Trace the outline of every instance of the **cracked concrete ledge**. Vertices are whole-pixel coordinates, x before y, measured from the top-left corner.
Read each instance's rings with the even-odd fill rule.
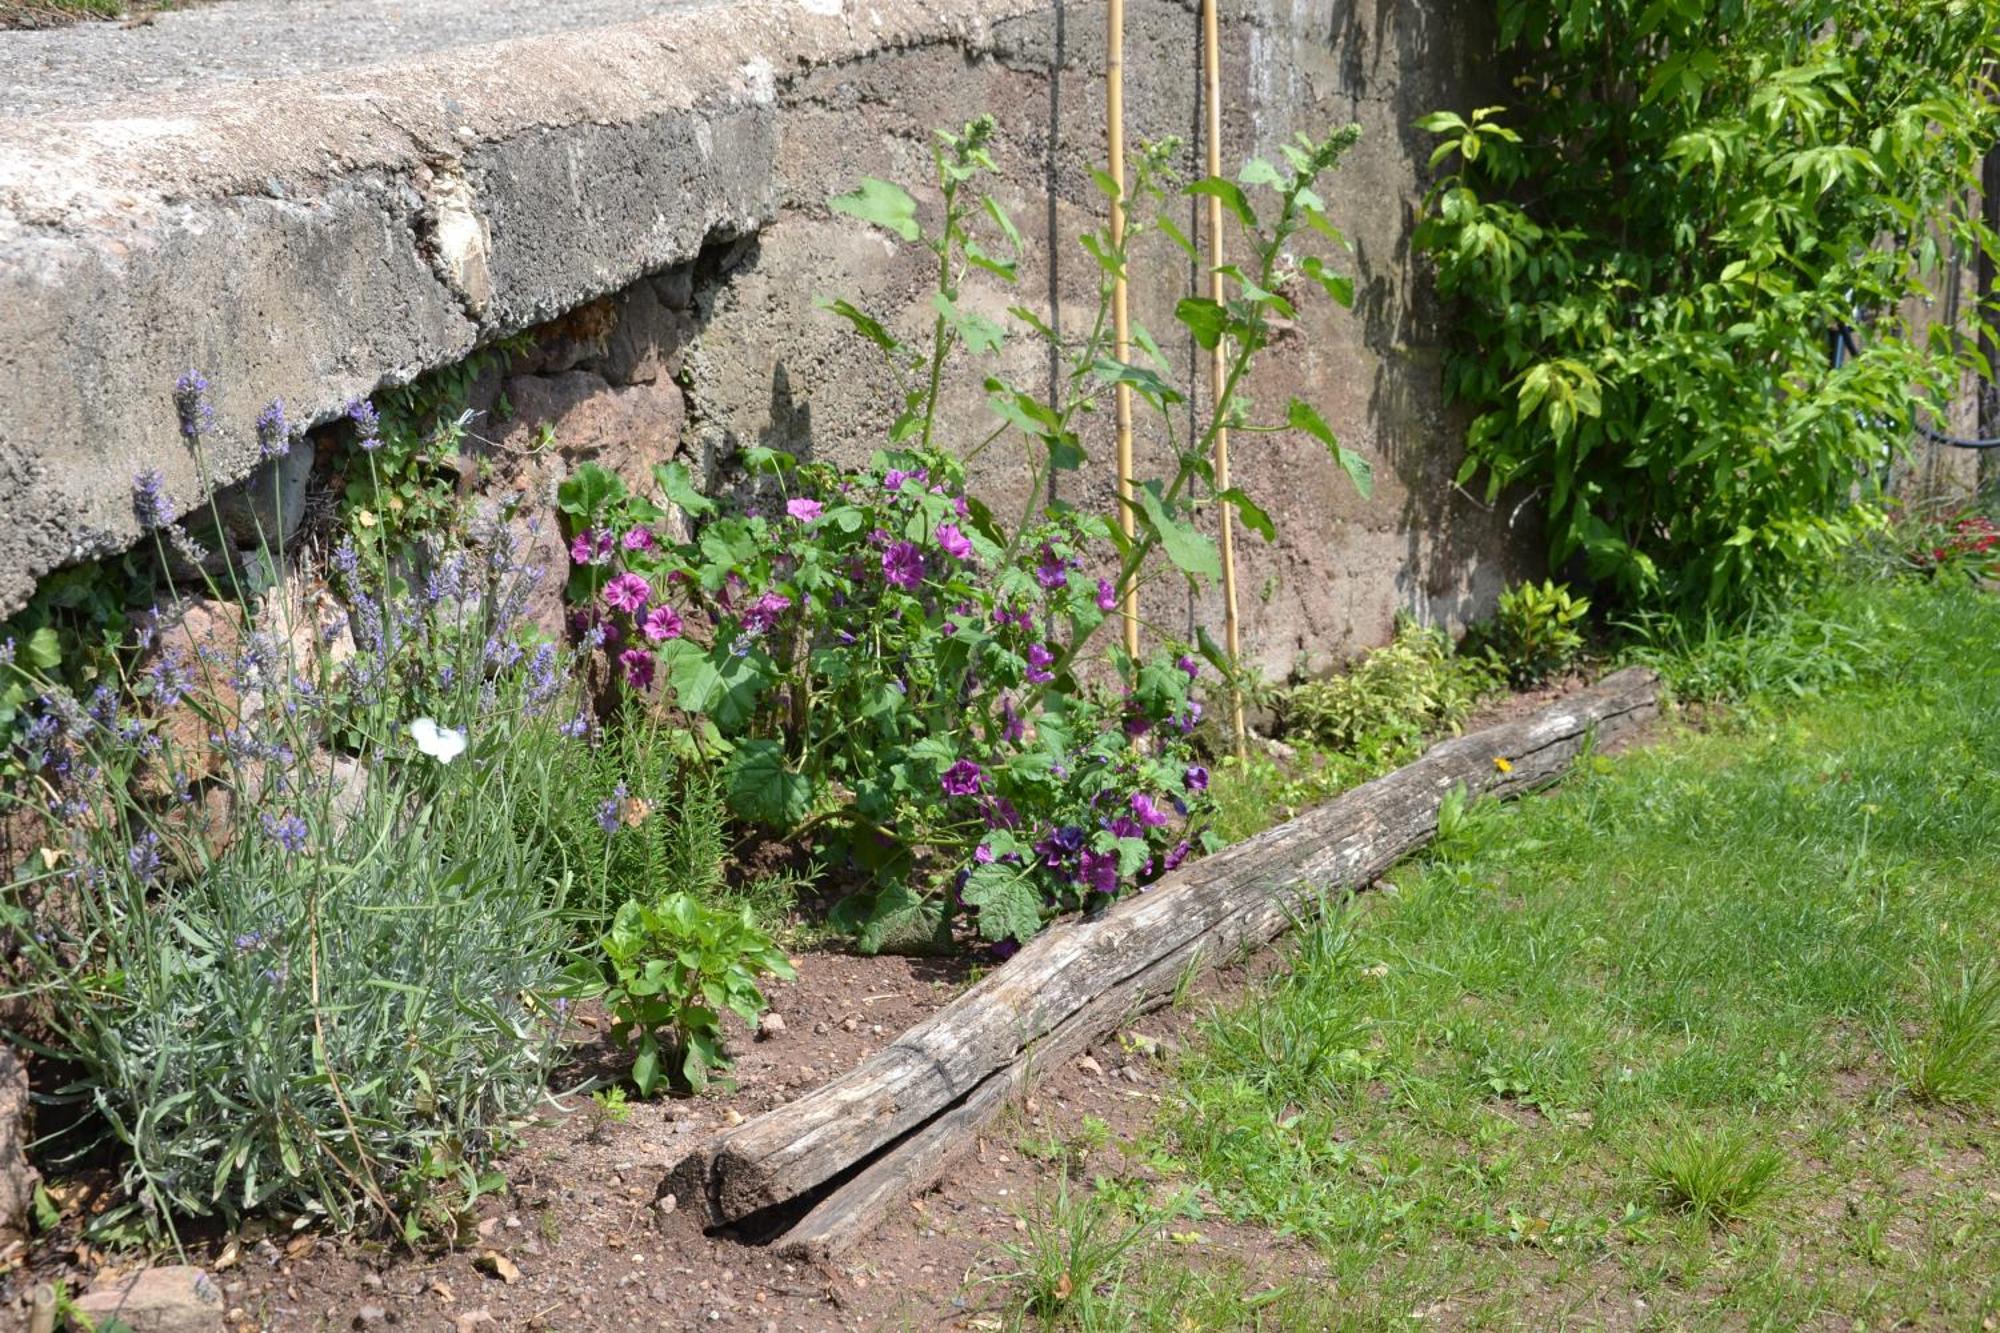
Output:
[[[942,44],[986,52],[996,23],[1046,8],[1046,0],[737,0],[675,8],[652,16],[264,78],[187,78],[169,92],[137,91],[0,118],[0,419],[0,592],[0,616],[20,608],[45,572],[134,543],[133,475],[158,466],[179,509],[200,500],[203,474],[177,432],[170,387],[181,370],[198,367],[212,380],[219,432],[206,443],[206,481],[219,486],[245,476],[256,463],[251,421],[275,397],[300,425],[331,419],[354,397],[460,359],[479,344],[532,325],[698,253],[705,241],[758,229],[776,215],[783,86],[815,70],[898,49]],[[8,69],[7,33],[0,36],[0,82],[34,78],[25,58]],[[324,25],[365,0],[325,0],[313,17]]]

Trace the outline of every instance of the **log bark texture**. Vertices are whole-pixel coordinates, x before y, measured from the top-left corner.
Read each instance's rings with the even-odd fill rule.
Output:
[[[1454,787],[1507,798],[1560,778],[1580,754],[1634,729],[1657,712],[1657,682],[1649,672],[1628,669],[1528,717],[1439,744],[1418,761],[1277,827],[1170,874],[1095,920],[1058,925],[1036,937],[1007,963],[846,1075],[793,1102],[721,1133],[675,1165],[661,1188],[710,1228],[740,1227],[799,1257],[826,1262],[860,1239],[891,1207],[935,1179],[1038,1068],[1051,1068],[1131,1017],[1167,1001],[1184,974],[1266,942],[1282,932],[1317,895],[1360,889],[1435,835],[1439,805]]]

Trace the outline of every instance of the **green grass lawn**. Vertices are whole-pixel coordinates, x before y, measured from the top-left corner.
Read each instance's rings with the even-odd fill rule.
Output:
[[[1034,1246],[1062,1254],[1061,1232],[1095,1221],[1099,1254],[1074,1272],[1052,1322],[1096,1328],[1532,1327],[1992,1329],[2000,1320],[2000,598],[1909,584],[1845,592],[1828,611],[1855,677],[1804,699],[1762,697],[1644,752],[1594,761],[1551,796],[1475,811],[1426,857],[1350,908],[1333,909],[1296,939],[1289,967],[1256,993],[1205,1020],[1167,1101],[1152,1154],[1211,1210],[1306,1240],[1311,1272],[1202,1273],[1163,1237],[1176,1222],[1128,1227],[1110,1192],[1082,1186],[1039,1224]],[[1042,1321],[1021,1281],[1021,1322]]]

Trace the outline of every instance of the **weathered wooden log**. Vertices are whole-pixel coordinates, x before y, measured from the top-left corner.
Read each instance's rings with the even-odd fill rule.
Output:
[[[745,1237],[777,1240],[786,1252],[824,1261],[856,1241],[897,1202],[934,1180],[1037,1067],[1051,1067],[1130,1017],[1166,1001],[1184,974],[1276,937],[1316,895],[1360,888],[1435,835],[1438,807],[1454,786],[1506,798],[1559,778],[1584,750],[1632,729],[1657,712],[1657,682],[1649,672],[1628,669],[1526,718],[1440,744],[1416,762],[1299,817],[1171,874],[1097,919],[1054,926],[973,987],[846,1075],[791,1103],[721,1133],[677,1164],[661,1187],[709,1228],[735,1228]]]

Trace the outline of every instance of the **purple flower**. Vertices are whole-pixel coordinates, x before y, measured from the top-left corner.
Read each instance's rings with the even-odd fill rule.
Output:
[[[1068,578],[1065,562],[1047,545],[1041,548],[1041,558],[1036,569],[1036,578],[1041,587],[1050,591],[1058,590],[1067,586]]]
[[[977,795],[981,790],[982,770],[975,762],[961,758],[947,769],[941,779],[941,787],[947,796],[960,797]]]
[[[1191,849],[1190,841],[1183,840],[1172,849],[1166,857],[1163,864],[1166,871],[1172,871],[1185,861]]]
[[[191,369],[182,374],[175,383],[173,397],[182,434],[189,440],[196,440],[213,425],[214,411],[208,397],[210,386],[205,377],[197,370]]]
[[[166,495],[164,477],[160,470],[156,468],[143,471],[135,475],[133,501],[135,514],[142,528],[151,529],[167,525],[173,518],[171,503]]]
[[[570,545],[570,555],[573,563],[583,565],[591,564],[595,551],[591,530],[585,529],[575,535]]]
[[[588,713],[580,711],[576,716],[558,728],[560,734],[569,739],[579,739],[587,735],[590,729],[590,718]]]
[[[786,510],[789,517],[803,523],[809,523],[821,517],[824,507],[819,501],[807,498],[798,498],[787,501]]]
[[[1175,665],[1186,674],[1191,682],[1195,681],[1199,674],[1199,665],[1189,656],[1184,654],[1176,660]]]
[[[1122,815],[1106,823],[1106,829],[1119,839],[1144,837],[1143,826],[1129,816]]]
[[[289,812],[281,816],[266,812],[259,818],[265,833],[287,853],[297,855],[304,851],[308,837],[308,826],[298,814]]]
[[[1190,765],[1184,773],[1184,783],[1187,790],[1196,792],[1205,791],[1209,784],[1209,774],[1207,769],[1200,765]]]
[[[683,620],[671,606],[663,603],[647,613],[641,628],[646,637],[655,642],[662,642],[680,637],[683,630]]]
[[[992,849],[986,843],[981,843],[975,850],[973,860],[978,864],[984,865],[993,863],[995,859]]]
[[[639,648],[629,648],[619,653],[619,661],[625,672],[627,682],[634,688],[642,690],[649,688],[653,681],[655,666],[653,655],[649,651]]]
[[[1019,743],[1024,738],[1025,728],[1022,718],[1009,700],[1003,697],[1001,702],[1002,716],[1002,725],[1001,734],[1003,739],[1012,743]]]
[[[636,615],[644,609],[652,594],[652,589],[644,578],[628,571],[617,575],[607,584],[603,594],[603,601],[613,609]]]
[[[267,405],[255,420],[255,430],[261,460],[268,461],[286,456],[291,449],[292,433],[283,401],[280,397]]]
[[[610,797],[599,805],[596,817],[602,831],[608,836],[616,832],[619,825],[621,808],[628,795],[626,784],[620,782],[615,787]]]
[[[355,434],[355,444],[363,450],[371,452],[380,447],[379,418],[377,411],[367,399],[357,399],[349,405],[346,414],[354,426]]]
[[[791,598],[775,592],[766,592],[758,597],[743,613],[743,625],[750,634],[768,633],[776,624],[780,616],[792,606]]]
[[[942,523],[937,527],[935,535],[939,545],[944,552],[957,560],[964,561],[971,559],[973,555],[973,545],[956,525],[951,523]]]
[[[1175,720],[1177,726],[1183,734],[1191,732],[1199,722],[1203,714],[1203,705],[1197,700],[1189,700],[1187,711]]]
[[[892,469],[884,475],[883,488],[892,493],[897,493],[905,482],[915,481],[920,487],[928,482],[927,468],[919,468],[911,471]]]
[[[1054,680],[1054,674],[1047,669],[1054,661],[1054,656],[1044,644],[1036,643],[1029,646],[1026,654],[1028,665],[1026,677],[1029,682],[1039,684]]]
[[[886,580],[892,585],[907,591],[914,591],[921,583],[923,576],[923,564],[921,552],[913,543],[905,541],[895,543],[884,552],[881,563]]]
[[[961,495],[954,498],[953,507],[959,519],[966,520],[970,518],[969,506],[965,496]]]
[[[989,828],[1016,829],[1021,821],[1020,814],[1012,802],[1003,796],[992,800],[984,811],[984,818]]]
[[[655,542],[654,536],[649,529],[638,527],[626,532],[619,543],[625,551],[647,551],[653,549]]]
[[[128,869],[144,885],[150,885],[158,881],[163,865],[158,834],[149,828],[127,850]]]
[[[1130,797],[1130,806],[1142,825],[1149,828],[1156,827],[1166,823],[1169,817],[1164,811],[1160,810],[1149,795],[1143,792],[1137,792]]]
[[[1092,891],[1108,896],[1116,893],[1118,878],[1118,855],[1114,852],[1084,851],[1080,859],[1078,869],[1080,881]]]
[[[1117,591],[1109,579],[1100,578],[1097,583],[1095,602],[1099,610],[1109,613],[1117,607]]]

